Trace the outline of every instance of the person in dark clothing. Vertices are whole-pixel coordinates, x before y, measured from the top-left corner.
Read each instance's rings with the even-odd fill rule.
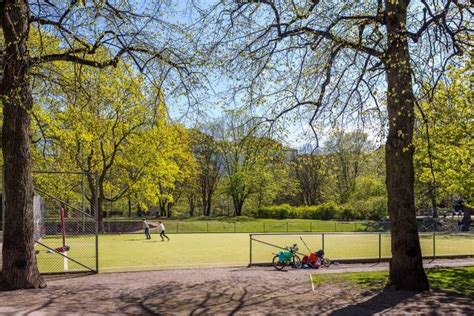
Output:
[[[165,233],[165,227],[163,223],[161,222],[163,221],[159,221],[159,224],[158,229],[160,232],[160,236],[163,242],[164,240],[164,238],[163,237],[167,238],[168,242],[170,239]]]
[[[151,239],[151,236],[149,232],[150,228],[150,226],[146,220],[146,218],[144,218],[143,221],[144,227],[144,231],[146,238],[147,239]]]

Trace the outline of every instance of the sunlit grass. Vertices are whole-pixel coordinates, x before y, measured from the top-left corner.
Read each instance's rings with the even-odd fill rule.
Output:
[[[99,236],[99,263],[101,271],[122,271],[169,268],[239,266],[246,266],[249,262],[250,245],[248,233],[223,234],[218,233],[186,234],[170,234],[171,242],[162,242],[156,231],[152,231],[152,240],[146,240],[144,234],[112,234]],[[378,234],[349,234],[326,234],[324,238],[326,256],[334,261],[342,259],[361,258],[378,258]],[[301,239],[314,251],[322,248],[322,234],[306,235],[296,234],[292,235],[257,235],[253,238],[283,247],[297,243],[302,255],[309,253]],[[95,267],[95,239],[92,235],[84,237],[67,237],[66,242],[71,248],[68,254],[76,260],[89,266]],[[436,254],[452,254],[469,253],[474,254],[474,235],[459,235],[450,237],[444,236],[436,242]],[[63,266],[63,258],[56,254],[47,253],[43,247],[37,245],[40,271],[44,272],[61,271]],[[278,248],[254,241],[252,245],[252,263],[269,263]],[[54,248],[61,246],[61,236],[56,236],[43,238],[43,242]],[[390,255],[390,240],[389,235],[382,235],[382,255]],[[422,252],[428,256],[432,253],[432,243],[427,235],[426,243],[422,238]],[[70,269],[78,266],[70,262]]]
[[[468,297],[474,297],[474,271],[474,267],[465,267],[461,268],[427,269],[426,273],[429,279],[432,290],[439,290],[450,294]],[[387,282],[388,278],[388,271],[372,271],[370,272],[338,273],[324,274],[312,274],[311,279],[314,285],[321,285],[327,283],[336,284],[346,284],[360,288],[374,290],[381,290]]]

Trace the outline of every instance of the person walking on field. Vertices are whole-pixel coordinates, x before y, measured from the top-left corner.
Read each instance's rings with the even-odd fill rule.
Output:
[[[151,236],[149,232],[150,226],[146,220],[146,218],[144,218],[143,221],[144,231],[146,238],[147,239],[151,239]]]
[[[165,227],[163,223],[161,222],[163,221],[159,221],[159,226],[158,228],[160,232],[160,236],[163,242],[164,240],[163,236],[164,237],[166,237],[169,242],[170,238],[165,234]]]

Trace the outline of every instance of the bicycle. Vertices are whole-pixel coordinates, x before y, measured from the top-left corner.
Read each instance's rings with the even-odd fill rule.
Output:
[[[301,268],[302,264],[301,260],[297,254],[298,248],[296,244],[292,245],[294,246],[284,248],[287,250],[277,252],[273,258],[273,265],[276,270],[282,270],[286,267],[285,266],[289,265],[293,268]]]
[[[307,249],[310,253],[309,255],[303,257],[303,267],[319,268],[320,266],[329,267],[331,264],[331,260],[327,258],[324,256],[324,252],[322,249],[317,251],[313,253],[301,236],[300,238],[301,240],[306,247]]]
[[[331,260],[327,258],[324,255],[324,251],[322,250],[320,250],[316,252],[316,253],[318,257],[318,264],[323,266],[327,268],[328,267],[331,265]]]

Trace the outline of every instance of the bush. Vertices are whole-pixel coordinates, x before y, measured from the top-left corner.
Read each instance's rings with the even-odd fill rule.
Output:
[[[340,207],[337,219],[344,220],[350,220],[359,219],[363,219],[363,218],[359,212],[358,212],[350,206],[346,204]]]
[[[287,204],[269,206],[261,207],[254,212],[254,216],[258,218],[264,218],[285,219],[290,218],[313,219],[317,219],[326,220],[331,219],[338,218],[339,208],[334,202],[330,202],[314,206],[307,206],[293,207]]]
[[[311,206],[304,206],[294,207],[287,204],[275,205],[261,207],[251,213],[253,217],[260,218],[287,219],[297,218],[304,219],[331,220],[329,219],[348,220],[362,219],[381,220],[387,216],[387,200],[385,196],[373,196],[366,199],[354,201],[340,206],[333,202],[324,203],[319,205]]]
[[[280,205],[266,206],[258,208],[255,213],[255,217],[260,218],[272,218],[279,219],[292,218],[296,218],[295,213],[292,206],[291,206],[287,204],[284,204]]]
[[[300,212],[300,218],[313,219],[317,219],[326,220],[336,218],[339,211],[338,206],[333,202],[324,203],[319,205],[314,206],[300,207],[301,211]]]
[[[352,209],[359,214],[359,218],[374,220],[381,220],[387,216],[387,201],[386,197],[382,196],[376,196],[367,198],[369,199],[352,202]]]

